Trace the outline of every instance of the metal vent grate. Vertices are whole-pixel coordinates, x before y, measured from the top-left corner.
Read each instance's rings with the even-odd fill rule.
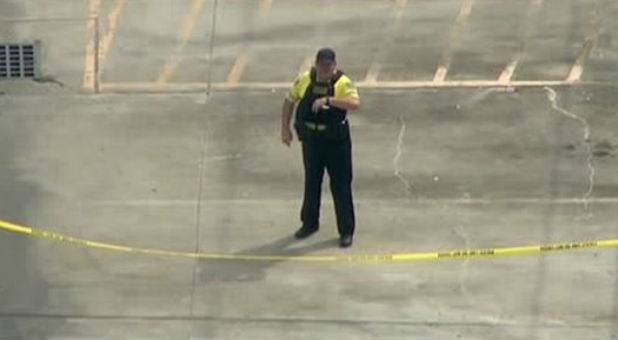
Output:
[[[27,78],[34,78],[37,74],[37,51],[36,44],[0,44],[0,79]]]

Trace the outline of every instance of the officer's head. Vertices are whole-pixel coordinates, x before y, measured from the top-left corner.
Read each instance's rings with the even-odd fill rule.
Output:
[[[323,48],[318,51],[316,58],[315,65],[317,72],[318,78],[324,79],[328,79],[332,77],[336,69],[336,65],[335,54],[334,50],[330,48]]]

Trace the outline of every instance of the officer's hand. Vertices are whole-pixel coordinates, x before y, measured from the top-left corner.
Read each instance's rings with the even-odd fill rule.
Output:
[[[281,132],[281,142],[289,147],[292,141],[293,137],[292,132],[288,129],[282,129]]]
[[[317,99],[313,102],[312,109],[313,113],[317,113],[322,107],[326,105],[327,101],[326,97],[322,97]]]

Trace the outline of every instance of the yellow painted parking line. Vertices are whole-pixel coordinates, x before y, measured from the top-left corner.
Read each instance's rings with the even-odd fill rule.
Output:
[[[100,8],[102,4],[102,0],[90,0],[89,9],[89,15],[90,17],[94,17],[98,16],[100,12]],[[93,21],[89,21],[87,25],[87,28],[89,32],[93,30],[94,28],[94,23]]]
[[[98,41],[98,34],[97,19],[92,19],[87,21],[87,30],[89,37],[85,50],[84,71],[82,83],[82,90],[95,92],[98,89],[95,89],[96,78],[97,69],[96,52]],[[96,18],[99,16],[102,0],[90,0],[89,7],[89,16],[92,18]]]
[[[108,16],[108,24],[105,36],[101,39],[101,47],[99,55],[100,62],[104,62],[107,57],[108,56],[115,38],[117,30],[119,18],[126,4],[126,0],[115,0]]]
[[[97,18],[88,22],[88,31],[91,37],[86,47],[85,60],[84,75],[82,83],[82,89],[86,91],[98,92],[98,87],[97,78],[100,67],[108,55],[114,40],[117,28],[118,19],[125,5],[126,0],[115,0],[108,16],[108,27],[105,36],[100,39],[99,34],[99,19],[101,10],[102,0],[91,0],[90,5],[90,15]]]
[[[559,252],[589,249],[606,249],[618,247],[618,239],[590,240],[565,242],[561,243],[495,248],[467,249],[446,251],[403,253],[364,254],[322,255],[236,254],[206,253],[145,248],[114,244],[73,237],[55,232],[23,226],[0,219],[0,230],[21,234],[69,245],[121,253],[129,253],[134,255],[212,260],[261,261],[289,261],[322,263],[326,262],[357,263],[388,263],[453,259],[501,257],[506,256],[540,255],[549,252]]]
[[[390,26],[388,32],[388,36],[384,39],[381,47],[379,50],[378,54],[374,55],[373,59],[371,62],[365,77],[364,82],[376,82],[378,78],[381,68],[379,61],[381,55],[387,51],[389,46],[391,45],[399,28],[401,20],[403,16],[404,10],[408,3],[408,0],[396,0],[394,10],[393,18],[390,22]]]
[[[185,18],[183,27],[178,37],[178,42],[174,53],[161,70],[157,78],[156,83],[160,84],[168,82],[175,73],[178,65],[179,59],[178,57],[182,54],[193,32],[195,25],[204,6],[205,0],[193,0],[191,7]]]
[[[458,46],[467,20],[472,10],[474,4],[474,0],[463,0],[461,4],[459,13],[452,28],[446,45],[443,51],[441,60],[434,77],[433,81],[436,83],[444,82],[449,69],[453,52]]]
[[[520,61],[525,54],[527,43],[538,19],[538,15],[543,4],[543,0],[529,0],[526,13],[520,27],[520,37],[517,51],[509,63],[501,73],[498,79],[499,83],[507,83],[511,80]]]
[[[511,79],[513,75],[521,57],[521,53],[517,52],[516,55],[501,73],[498,79],[498,82],[503,83],[503,84],[508,83]]]
[[[588,27],[588,33],[575,61],[571,68],[565,81],[572,83],[580,81],[582,75],[584,70],[584,66],[587,61],[592,50],[596,43],[601,27],[599,8],[598,7],[592,12]]]
[[[445,80],[448,69],[449,66],[442,65],[438,67],[434,76],[433,82],[436,83],[443,83]],[[450,60],[449,63],[450,65]]]
[[[364,82],[370,83],[372,82],[376,82],[380,72],[381,66],[375,59],[374,60],[370,65],[364,80]]]
[[[249,57],[250,52],[248,48],[243,49],[237,57],[234,64],[229,73],[227,77],[227,83],[234,84],[238,83],[243,74],[247,64]]]
[[[250,44],[245,44],[241,51],[237,56],[233,65],[228,74],[226,79],[227,83],[233,85],[239,82],[245,70],[250,58],[251,54],[252,54]],[[258,14],[264,14],[268,13],[272,5],[273,0],[261,0],[259,5]]]
[[[259,7],[260,10],[265,11],[269,10],[271,8],[274,1],[275,0],[260,0]]]

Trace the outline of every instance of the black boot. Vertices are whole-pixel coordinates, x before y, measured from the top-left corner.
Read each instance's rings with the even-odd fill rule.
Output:
[[[319,228],[317,227],[307,227],[303,226],[295,232],[294,236],[298,239],[303,239],[308,237],[319,230]]]
[[[340,241],[339,244],[341,248],[346,248],[351,246],[353,242],[353,236],[351,235],[343,235],[340,237]]]

